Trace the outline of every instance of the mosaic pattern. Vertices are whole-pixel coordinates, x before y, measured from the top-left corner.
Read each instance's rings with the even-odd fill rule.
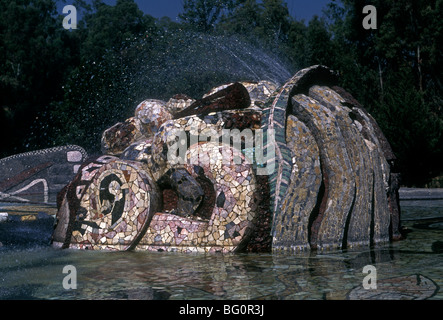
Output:
[[[254,205],[255,180],[253,171],[250,164],[235,165],[232,160],[236,156],[242,157],[242,162],[246,161],[240,152],[231,148],[223,153],[218,144],[205,143],[191,147],[187,155],[186,169],[194,178],[198,178],[202,174],[210,180],[214,186],[216,195],[216,202],[209,220],[197,219],[192,217],[180,218],[173,214],[157,213],[154,217],[144,237],[137,246],[137,250],[172,251],[197,252],[213,252],[217,251],[226,252],[238,250],[247,240],[253,227],[255,214]],[[226,165],[226,156],[230,157]]]
[[[180,94],[174,96],[167,102],[165,106],[169,113],[173,116],[191,106],[196,100],[192,99],[192,98],[187,96],[187,95]]]
[[[251,99],[251,103],[250,107],[258,107],[262,108],[265,101],[270,97],[272,93],[276,91],[277,85],[269,81],[262,81],[258,82],[240,82],[247,90]],[[234,84],[230,83],[211,89],[208,93],[203,96],[204,99]]]
[[[354,125],[352,120],[348,115],[352,111],[341,103],[346,102],[336,93],[327,87],[313,86],[310,90],[310,95],[323,104],[328,109],[337,114],[336,121],[344,140],[350,142],[345,145],[349,157],[352,170],[354,184],[354,196],[352,209],[349,213],[350,217],[349,229],[347,235],[347,241],[349,247],[370,241],[370,231],[373,189],[372,187],[374,175],[371,155],[366,145],[364,138],[359,132],[358,127]],[[378,211],[381,207],[374,207]]]
[[[119,155],[127,148],[132,144],[139,140],[143,138],[142,124],[140,120],[134,117],[131,118],[122,123],[118,123],[105,131],[102,136],[101,145],[101,149],[104,154],[113,155]]]
[[[174,118],[177,119],[189,116],[196,115],[203,116],[217,111],[230,110],[238,110],[248,108],[252,102],[248,90],[240,83],[236,82],[236,83],[226,86],[220,90],[216,90],[215,93],[208,95],[196,101],[189,107],[174,115]]]
[[[279,221],[279,216],[281,213],[281,204],[287,188],[290,182],[290,178],[292,170],[292,157],[291,150],[287,147],[286,134],[286,110],[288,103],[290,93],[293,87],[301,77],[298,72],[296,75],[280,88],[279,88],[266,100],[263,111],[262,124],[262,129],[265,131],[265,136],[271,139],[264,142],[264,147],[266,154],[270,148],[275,149],[275,158],[268,160],[267,166],[272,168],[276,167],[276,170],[269,170],[269,176],[271,203],[271,210],[273,213],[273,222],[272,233],[275,237],[276,222]],[[266,134],[272,130],[275,134]]]
[[[214,116],[209,116],[209,125],[205,120],[195,116],[187,117],[164,123],[159,132],[154,138],[152,148],[152,159],[151,172],[156,180],[160,179],[163,174],[170,169],[182,166],[186,159],[175,158],[168,159],[168,151],[174,144],[181,143],[180,139],[183,140],[183,144],[189,142],[186,140],[194,138],[192,142],[199,143],[200,138],[204,136],[210,137],[217,134],[223,129],[223,120],[216,115]]]
[[[289,186],[282,201],[281,214],[275,217],[275,234],[279,234],[279,238],[274,239],[273,246],[275,250],[304,251],[310,249],[309,236],[309,220],[314,210],[317,201],[317,197],[321,184],[321,175],[320,156],[318,147],[313,136],[305,124],[292,115],[287,118],[287,132],[288,142],[287,147],[291,150],[293,155],[292,162],[292,169]]]
[[[365,289],[361,286],[355,288],[348,293],[347,298],[349,300],[425,300],[435,295],[439,289],[437,284],[431,279],[419,274],[412,275],[379,280],[377,282],[377,289],[369,290]]]
[[[317,141],[321,155],[322,163],[322,174],[327,177],[328,183],[328,201],[324,209],[321,213],[321,221],[318,219],[318,226],[316,244],[321,247],[341,245],[343,240],[346,221],[354,199],[355,183],[352,174],[351,160],[346,150],[341,131],[331,111],[321,105],[311,98],[303,95],[297,95],[292,99],[298,103],[292,106],[301,108],[297,109],[297,115],[306,123],[315,136],[320,137]]]
[[[143,140],[134,143],[131,145],[126,149],[124,151],[120,157],[120,159],[125,160],[137,161],[147,163],[151,161],[152,147],[153,140],[154,139],[151,138]]]
[[[401,238],[398,199],[398,174],[392,170],[395,158],[386,139],[373,118],[344,90],[334,86],[336,76],[325,66],[314,66],[300,71],[280,88],[268,81],[230,83],[214,88],[197,101],[183,94],[174,96],[167,102],[149,99],[137,106],[134,117],[105,131],[102,140],[104,153],[120,157],[105,156],[83,166],[80,175],[60,193],[58,224],[53,239],[64,248],[196,252],[278,251],[328,250],[371,245]],[[233,129],[244,133],[236,143],[231,133]],[[268,157],[264,164],[257,160],[257,151]],[[261,145],[255,140],[261,135],[264,139]]]
[[[99,250],[97,249],[120,250],[127,250],[136,245],[146,229],[159,203],[158,192],[149,177],[145,172],[141,164],[134,162],[123,162],[116,158],[109,156],[103,156],[83,167],[77,178],[69,187],[60,206],[65,209],[65,215],[58,215],[59,223],[56,227],[61,229],[55,231],[54,243],[62,246],[69,237],[70,248]],[[78,204],[74,215],[72,201],[70,206],[68,200],[73,195]],[[64,234],[65,229],[71,231]]]
[[[302,218],[292,211],[282,211],[282,202],[286,196],[291,167],[291,156],[294,152],[287,149],[292,138],[283,132],[290,124],[284,121],[293,114],[305,124],[313,136],[320,152],[321,173],[322,183],[317,196],[317,202],[309,217],[308,226],[309,242],[311,249],[333,249],[387,242],[398,230],[399,222],[394,229],[389,230],[389,225],[397,216],[398,204],[388,199],[396,193],[389,190],[389,186],[394,186],[388,157],[392,158],[392,152],[382,132],[369,120],[363,125],[348,114],[347,105],[354,106],[352,111],[361,114],[360,118],[371,119],[347,92],[346,99],[326,86],[316,86],[316,82],[333,86],[335,76],[324,66],[314,66],[300,71],[287,83],[275,92],[265,104],[263,122],[263,128],[275,129],[275,137],[265,147],[271,146],[276,149],[275,162],[278,170],[270,175],[271,199],[271,206],[273,213],[273,249],[298,251],[297,240],[289,240],[291,231],[287,231],[288,224],[278,225],[283,219],[295,221]],[[304,203],[307,199],[303,190],[297,188],[290,191],[293,198],[300,197]],[[339,92],[344,93],[343,89],[332,87]],[[309,163],[303,163],[305,168],[309,167]],[[377,138],[371,141],[365,138]],[[282,245],[281,241],[286,241],[286,245]],[[388,203],[394,204],[388,208]]]
[[[14,155],[4,158],[0,159],[0,164],[2,164],[8,161],[16,159],[19,159],[31,156],[46,155],[50,155],[53,153],[67,151],[65,152],[74,151],[79,152],[85,160],[87,158],[87,154],[86,152],[82,147],[74,145],[68,145],[66,146],[57,147],[28,152]]]
[[[56,195],[62,188],[74,178],[83,162],[87,157],[87,153],[83,148],[73,145],[59,147],[24,153],[0,159],[0,200],[6,202],[27,202],[54,203]]]
[[[136,108],[135,113],[135,118],[139,120],[142,123],[141,130],[144,136],[148,137],[153,135],[158,132],[158,130],[163,123],[167,121],[172,119],[172,115],[168,110],[165,102],[160,100],[148,99],[139,104]]]

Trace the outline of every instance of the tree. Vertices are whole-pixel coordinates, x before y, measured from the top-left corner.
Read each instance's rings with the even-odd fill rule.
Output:
[[[179,14],[181,21],[193,30],[203,32],[213,31],[216,23],[221,19],[222,15],[233,8],[234,4],[234,0],[230,0],[226,1],[222,0],[184,0],[183,5],[183,13]]]
[[[244,0],[242,1],[237,1],[232,11],[228,14],[223,16],[218,26],[219,30],[231,35],[233,34],[246,36],[247,37],[258,36],[257,30],[262,23],[262,19],[261,21],[263,8],[258,4],[256,0]]]
[[[289,14],[286,2],[279,0],[268,0],[264,1],[250,0],[237,0],[226,14],[222,18],[215,28],[217,32],[225,35],[238,37],[245,41],[261,48],[266,52],[271,52],[276,55],[285,60],[291,60],[289,52],[290,47],[289,34],[294,21]]]
[[[262,0],[263,11],[261,21],[262,36],[277,45],[279,41],[286,41],[288,32],[289,31],[291,18],[289,12],[286,2],[279,0]]]
[[[324,65],[331,66],[334,61],[334,50],[333,43],[331,40],[331,35],[327,29],[325,21],[317,16],[315,16],[309,21],[306,33],[307,45],[305,55],[308,57],[309,65],[323,64]]]
[[[54,99],[60,99],[63,93],[61,85],[71,69],[72,64],[76,61],[78,48],[70,33],[63,29],[57,15],[55,2],[51,0],[21,0],[5,1],[1,0],[0,5],[0,115],[2,137],[9,137],[2,140],[2,155],[25,151],[29,147],[23,142],[26,137],[38,133],[31,130],[32,123],[42,109]]]
[[[398,159],[399,170],[403,173],[403,184],[410,186],[422,186],[429,182],[429,179],[439,174],[441,169],[442,154],[443,120],[431,111],[432,107],[424,98],[424,94],[414,85],[415,77],[409,68],[400,72],[389,74],[386,79],[386,90],[383,102],[375,101],[373,107],[373,112],[394,150]]]
[[[408,185],[423,185],[434,175],[442,171],[443,155],[442,144],[443,138],[443,119],[441,106],[443,101],[442,72],[442,33],[443,29],[441,25],[443,0],[432,0],[370,1],[360,0],[354,1],[344,0],[331,2],[328,9],[328,15],[335,53],[333,68],[342,73],[342,85],[350,90],[360,102],[364,104],[375,117],[391,142],[394,150],[398,157],[398,164],[403,174],[404,183]],[[363,6],[371,4],[377,8],[378,30],[366,30],[361,27]]]
[[[108,51],[120,52],[124,47],[126,41],[130,40],[134,37],[142,35],[149,31],[153,33],[157,31],[156,22],[152,16],[146,15],[140,10],[134,0],[117,0],[115,6],[108,5],[100,0],[94,0],[93,5],[93,10],[84,16],[84,25],[80,31],[83,35],[83,40],[81,54],[83,60],[92,59],[99,59]]]

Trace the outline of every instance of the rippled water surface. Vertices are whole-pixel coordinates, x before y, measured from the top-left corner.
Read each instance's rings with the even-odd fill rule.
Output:
[[[372,250],[366,250],[296,255],[262,254],[210,254],[204,255],[188,254],[131,252],[90,252],[52,249],[47,243],[52,227],[51,219],[42,219],[32,222],[9,222],[0,224],[0,241],[3,245],[0,249],[0,299],[147,299],[152,300],[203,299],[207,300],[222,299],[292,299],[347,299],[352,291],[359,297],[359,288],[367,274],[363,274],[364,265],[376,266],[377,280],[390,293],[383,298],[405,298],[404,281],[409,276],[421,275],[422,277],[410,284],[418,293],[408,291],[408,295],[417,295],[425,289],[428,300],[443,299],[443,217],[443,201],[403,202],[403,225],[408,228],[407,239]],[[73,265],[77,271],[77,290],[67,290],[63,288],[63,280],[68,275],[63,273],[63,267]]]

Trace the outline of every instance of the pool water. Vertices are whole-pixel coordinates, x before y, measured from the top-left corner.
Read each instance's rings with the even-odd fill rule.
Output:
[[[96,252],[53,249],[49,244],[53,221],[50,216],[40,212],[38,220],[24,222],[19,219],[0,224],[0,299],[48,299],[52,300],[91,299],[97,300],[120,299],[143,300],[261,300],[304,300],[385,299],[420,299],[439,300],[443,298],[443,200],[429,201],[402,201],[402,221],[408,232],[405,240],[372,249],[365,249],[291,255],[285,254],[196,254],[129,252]],[[366,290],[362,287],[370,273],[363,273],[363,268],[369,265],[375,267],[377,289]],[[62,273],[66,266],[75,267],[74,271]],[[66,288],[66,283],[76,284],[76,289]]]

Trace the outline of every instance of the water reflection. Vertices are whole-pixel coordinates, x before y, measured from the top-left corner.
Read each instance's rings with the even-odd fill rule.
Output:
[[[425,292],[430,299],[443,299],[441,290],[434,293],[432,285],[443,288],[443,231],[439,226],[443,219],[434,215],[430,220],[408,220],[403,223],[410,231],[406,240],[373,249],[322,253],[307,253],[299,255],[269,254],[195,254],[128,252],[92,252],[54,249],[46,245],[7,247],[0,248],[0,299],[141,299],[152,300],[203,299],[207,300],[226,299],[248,300],[253,299],[291,300],[308,299],[347,299],[352,290],[357,295],[365,292],[359,289],[366,274],[362,273],[364,265],[375,265],[380,283],[394,292],[389,297],[400,298],[405,285],[412,275],[421,274],[423,279],[430,279],[429,283],[425,282],[415,289],[417,297]],[[62,285],[65,275],[62,271],[65,265],[72,265],[76,267],[78,286],[76,290],[65,290]]]

